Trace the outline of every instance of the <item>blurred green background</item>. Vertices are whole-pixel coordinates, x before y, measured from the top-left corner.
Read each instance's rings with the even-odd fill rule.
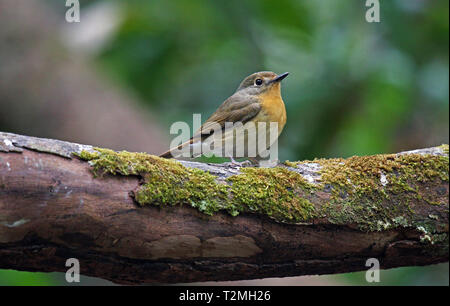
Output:
[[[14,91],[0,82],[0,130],[108,146],[119,149],[132,149],[158,153],[166,150],[170,142],[169,127],[175,121],[192,122],[192,113],[200,113],[205,120],[237,87],[244,77],[256,71],[267,70],[292,73],[283,83],[282,91],[289,119],[279,142],[280,160],[293,160],[396,152],[449,143],[449,2],[445,0],[426,1],[420,0],[381,1],[381,23],[367,23],[365,1],[305,0],[291,1],[287,0],[219,1],[195,0],[158,1],[118,0],[81,1],[81,24],[66,24],[64,1],[53,0],[26,2],[1,0],[18,10],[31,10],[28,3],[39,7],[39,13],[54,21],[47,24],[37,23],[32,28],[45,38],[45,49],[41,39],[30,45],[16,37],[26,32],[16,29],[23,19],[15,19],[14,31],[6,33],[0,46],[0,80],[21,86]],[[35,61],[47,64],[50,68],[31,66],[33,70],[49,72],[70,62],[87,69],[97,78],[110,85],[106,89],[86,90],[90,82],[71,83],[71,79],[57,78],[56,82],[66,82],[57,90],[48,84],[44,93],[36,86],[24,84],[31,67],[23,66],[23,74],[11,77],[25,51],[31,49],[42,55]],[[401,268],[382,272],[382,285],[448,285],[448,264],[427,267]],[[64,277],[57,273],[23,273],[0,270],[0,284],[64,284]],[[363,272],[343,275],[301,278],[301,283],[346,284],[366,284]],[[139,120],[113,114],[113,107],[101,103],[118,90],[121,104],[139,114]],[[136,127],[121,138],[113,129],[131,125],[131,120]],[[77,109],[82,102],[84,111],[101,114],[101,122]],[[54,103],[36,102],[44,94],[57,98]],[[28,81],[32,85],[49,75],[35,72],[40,76]],[[83,69],[59,69],[74,75]],[[74,95],[97,98],[86,98],[72,101]],[[82,127],[89,127],[89,132],[81,133]],[[101,134],[110,129],[112,136]],[[152,131],[152,137],[140,130]],[[296,284],[290,277],[285,283]],[[23,25],[29,31],[32,25]]]

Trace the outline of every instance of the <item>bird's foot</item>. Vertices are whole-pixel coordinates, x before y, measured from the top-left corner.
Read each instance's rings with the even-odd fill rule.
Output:
[[[241,162],[236,161],[233,157],[229,156],[231,157],[229,157],[231,161],[224,164],[236,167],[245,167],[254,166],[254,165],[251,160],[245,160]]]

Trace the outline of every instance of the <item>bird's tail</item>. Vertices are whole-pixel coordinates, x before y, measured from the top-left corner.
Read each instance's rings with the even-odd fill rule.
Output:
[[[159,155],[159,157],[166,158],[178,158],[185,154],[186,152],[186,150],[182,150],[183,148],[190,147],[190,146],[194,141],[194,139],[192,137],[191,139],[173,148],[172,148],[165,152]]]
[[[173,158],[171,150],[169,150],[159,155],[159,157],[166,158]]]

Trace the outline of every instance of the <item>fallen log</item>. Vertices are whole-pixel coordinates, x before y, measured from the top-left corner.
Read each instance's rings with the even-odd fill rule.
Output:
[[[377,258],[383,269],[402,266],[427,265],[448,261],[449,169],[448,145],[394,154],[283,163],[271,168],[241,167],[231,164],[210,164],[195,162],[166,160],[143,153],[115,152],[90,146],[0,132],[0,268],[30,271],[67,271],[65,264],[68,258],[77,258],[80,263],[81,274],[103,278],[118,283],[168,283],[229,280],[339,273],[366,270],[366,259]]]

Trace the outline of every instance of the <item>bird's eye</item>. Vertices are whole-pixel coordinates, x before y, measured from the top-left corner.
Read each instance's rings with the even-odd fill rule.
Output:
[[[255,85],[259,86],[262,85],[263,81],[262,79],[256,79],[255,81]]]

